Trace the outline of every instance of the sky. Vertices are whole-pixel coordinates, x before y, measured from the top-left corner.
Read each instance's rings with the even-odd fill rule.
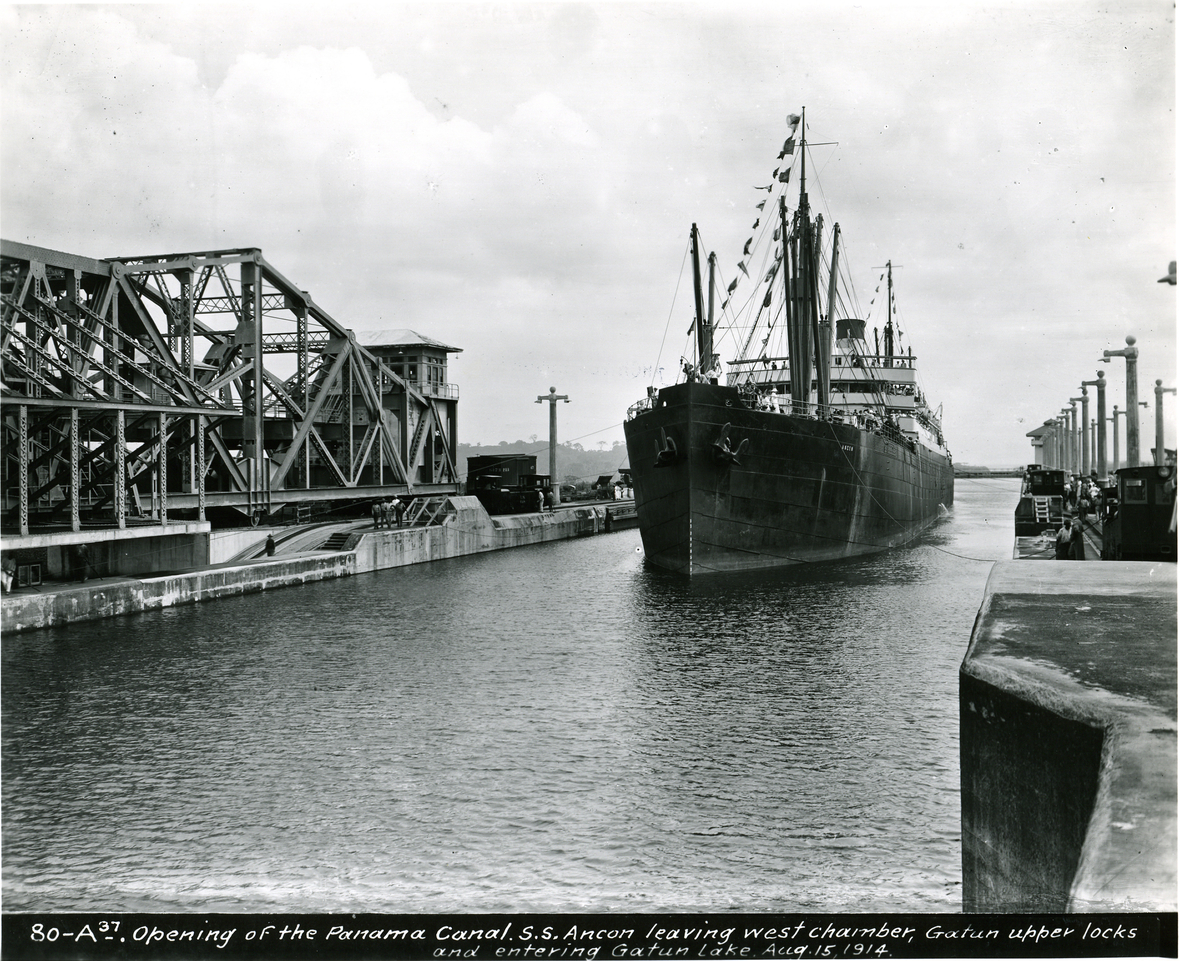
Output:
[[[1032,461],[1028,432],[1059,412],[1102,369],[1109,383],[1106,405],[1125,408],[1125,361],[1097,362],[1136,337],[1143,456],[1154,444],[1155,379],[1176,387],[1176,287],[1159,282],[1176,256],[1175,10],[1172,2],[773,2],[445,3],[14,5],[0,7],[0,237],[96,258],[255,246],[336,320],[355,330],[407,328],[460,348],[448,371],[459,390],[459,441],[477,445],[548,436],[548,388],[571,398],[558,408],[558,439],[592,448],[621,441],[625,412],[650,386],[675,382],[694,308],[684,255],[692,222],[730,277],[787,130],[787,115],[806,107],[810,183],[843,233],[845,266],[867,304],[886,260],[893,262],[896,301],[927,397],[943,407],[944,433],[957,463],[1006,467]],[[1175,448],[1176,396],[1164,395],[1167,446]]]

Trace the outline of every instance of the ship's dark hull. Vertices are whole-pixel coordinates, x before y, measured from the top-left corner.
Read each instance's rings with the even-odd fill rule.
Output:
[[[870,553],[909,543],[938,518],[940,509],[953,504],[953,469],[949,457],[893,438],[847,425],[746,408],[735,388],[701,383],[687,383],[660,390],[657,405],[624,423],[640,530],[647,558],[658,566],[687,574],[748,570],[835,559]],[[728,458],[718,446],[736,453],[736,459]]]

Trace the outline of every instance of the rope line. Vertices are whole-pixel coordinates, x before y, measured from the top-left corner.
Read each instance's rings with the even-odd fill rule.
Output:
[[[669,311],[663,336],[655,367],[653,368],[651,384],[653,387],[660,368],[660,362],[662,358],[662,354],[670,326],[678,295],[679,288],[685,272],[685,266],[691,245],[686,243],[681,266]]]

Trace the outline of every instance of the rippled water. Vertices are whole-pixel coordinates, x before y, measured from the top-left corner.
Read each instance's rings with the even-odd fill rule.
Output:
[[[645,566],[635,531],[454,560],[4,639],[2,655],[3,897],[6,910],[448,912],[625,910],[958,911],[960,907],[957,674],[991,563],[1010,554],[1018,481],[959,481],[955,510],[914,548],[849,562],[688,582]]]

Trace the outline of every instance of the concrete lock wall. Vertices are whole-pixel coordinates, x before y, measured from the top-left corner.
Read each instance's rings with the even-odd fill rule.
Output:
[[[1104,734],[1101,728],[1069,719],[969,676],[962,676],[960,686],[960,732],[963,851],[963,908],[968,912],[1000,911],[1058,913],[1066,911],[1098,790]]]
[[[207,565],[209,561],[209,540],[206,534],[188,535],[180,534],[158,536],[131,542],[112,542],[105,545],[110,553],[111,573],[129,576],[139,576],[155,573],[190,569]]]
[[[1055,563],[1020,560],[995,564],[960,672],[960,734],[964,911],[972,912],[1176,911],[1177,903],[1177,650],[1176,564],[1143,562]]]
[[[129,539],[80,538],[74,543],[61,544],[51,543],[44,545],[44,568],[42,575],[45,580],[81,581],[91,578],[113,576],[139,576],[206,566],[210,563],[208,534],[187,532]]]
[[[442,524],[427,527],[356,532],[345,544],[345,549],[354,551],[357,557],[356,570],[360,573],[558,540],[604,531],[604,508],[589,507],[542,514],[510,515],[491,517],[474,496],[457,496],[449,499],[448,513]]]
[[[4,632],[56,626],[279,588],[353,573],[354,559],[351,554],[327,554],[235,567],[217,568],[174,575],[108,583],[93,582],[73,588],[28,595],[8,595],[4,598],[0,628]]]
[[[589,507],[551,513],[490,518],[475,497],[450,497],[443,523],[428,526],[356,531],[349,536],[341,551],[272,558],[219,568],[190,570],[180,574],[110,583],[95,580],[34,595],[5,595],[0,626],[3,631],[29,630],[280,587],[331,577],[351,575],[596,533],[605,530],[605,508]],[[137,539],[134,544],[145,549],[142,564],[153,563],[168,567],[197,567],[225,561],[210,561],[209,557],[231,557],[264,540],[267,532],[241,531],[211,539],[208,530],[189,532],[187,547],[183,535]],[[117,549],[134,553],[131,544]]]

